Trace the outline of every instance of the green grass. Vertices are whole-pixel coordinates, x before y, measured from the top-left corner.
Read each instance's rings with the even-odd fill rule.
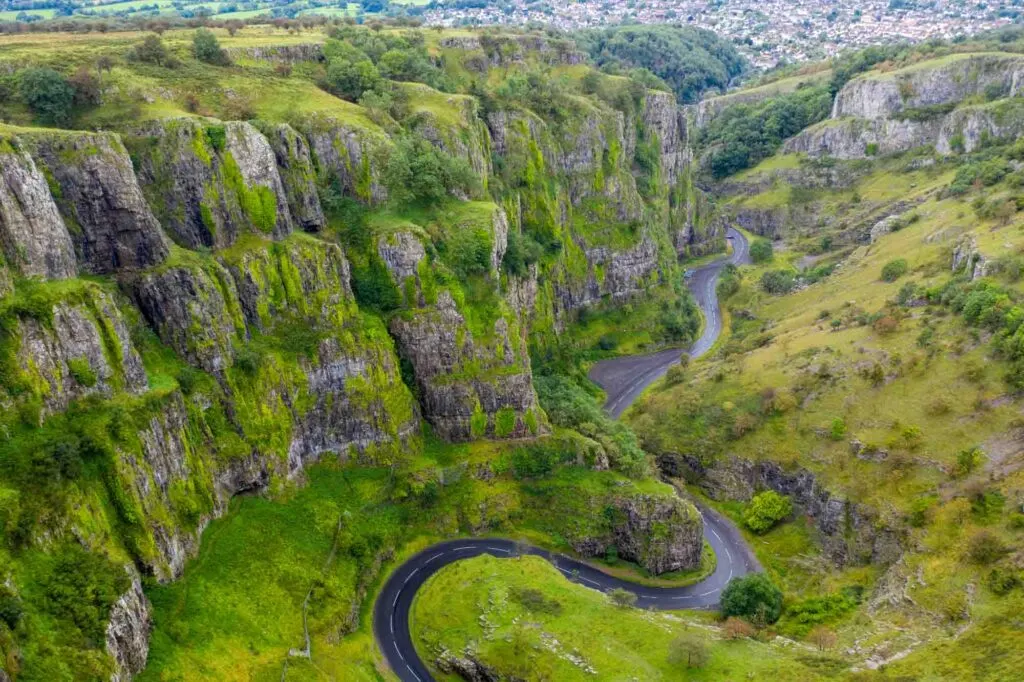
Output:
[[[467,645],[472,647],[477,658],[503,674],[520,676],[525,679],[590,680],[594,679],[693,680],[751,679],[804,680],[815,678],[813,672],[783,647],[748,640],[724,641],[707,615],[659,613],[613,606],[606,595],[572,583],[545,560],[535,557],[508,559],[481,556],[447,566],[428,580],[414,601],[412,616],[414,642],[422,658],[432,664],[440,647],[460,655]],[[668,663],[669,645],[675,637],[685,633],[694,634],[708,645],[711,660],[701,669],[686,670]],[[525,607],[521,596],[524,589],[540,592],[547,611]],[[434,670],[440,680],[455,680]]]

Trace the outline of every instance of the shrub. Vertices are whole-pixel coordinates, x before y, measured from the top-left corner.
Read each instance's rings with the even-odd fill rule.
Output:
[[[743,515],[744,523],[754,532],[760,534],[765,533],[792,513],[792,504],[789,498],[779,494],[772,490],[768,490],[755,495],[745,509]]]
[[[760,282],[761,288],[768,293],[778,295],[789,293],[794,288],[796,283],[794,273],[789,270],[781,270],[774,270],[763,273]]]
[[[621,588],[615,588],[608,592],[608,596],[615,605],[622,608],[633,607],[636,603],[638,598],[636,594],[628,590]]]
[[[955,476],[960,477],[966,476],[973,472],[984,461],[984,454],[978,446],[960,451],[957,455],[957,460],[953,472]]]
[[[983,565],[994,563],[1008,553],[1009,549],[997,535],[985,528],[974,533],[968,541],[967,550],[967,556],[972,563]]]
[[[225,66],[230,65],[231,61],[226,52],[221,48],[215,35],[207,29],[201,28],[195,31],[193,39],[193,51],[195,56],[199,61],[218,66]]]
[[[533,588],[522,588],[518,587],[511,590],[511,596],[525,608],[530,611],[536,613],[543,613],[553,615],[559,615],[562,611],[562,604],[555,599],[548,599],[540,590]]]
[[[750,255],[752,260],[755,264],[759,264],[769,262],[773,259],[773,247],[769,240],[761,238],[754,240],[750,247]]]
[[[834,418],[830,428],[830,438],[835,441],[840,441],[844,438],[847,431],[847,427],[845,421],[841,418]]]
[[[108,560],[77,545],[69,545],[59,553],[49,572],[40,582],[43,593],[43,604],[47,611],[61,619],[76,626],[83,638],[95,647],[103,643],[110,609],[119,596],[129,588],[129,580],[124,570]]]
[[[881,279],[886,282],[894,282],[908,271],[908,265],[906,260],[901,258],[890,261],[883,266],[881,273]]]
[[[720,605],[722,614],[727,617],[732,616],[742,617],[762,625],[776,622],[781,615],[783,594],[764,573],[754,573],[732,579],[722,593]]]
[[[986,584],[992,592],[998,595],[1004,595],[1016,588],[1020,586],[1022,581],[1018,572],[1011,568],[995,568],[990,571],[986,578]]]
[[[64,77],[52,69],[45,67],[32,67],[20,72],[20,92],[21,96],[38,121],[44,124],[59,125],[67,123],[71,116],[76,92]]]
[[[808,639],[821,653],[834,647],[838,640],[836,633],[828,627],[819,625],[812,629],[808,635]]]
[[[728,617],[723,626],[723,636],[727,639],[732,640],[752,637],[755,633],[755,629],[746,621],[740,618],[734,617]]]

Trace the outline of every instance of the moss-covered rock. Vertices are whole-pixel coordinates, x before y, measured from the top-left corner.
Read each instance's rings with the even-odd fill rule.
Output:
[[[110,133],[84,133],[33,131],[19,134],[23,146],[31,152],[49,180],[65,222],[69,227],[82,270],[91,273],[108,273],[127,268],[142,268],[161,263],[169,254],[168,244],[158,222],[145,201],[126,150],[117,135]]]
[[[278,172],[281,178],[292,218],[297,227],[310,232],[316,232],[322,229],[326,221],[319,200],[316,183],[316,176],[308,143],[295,129],[286,124],[271,124],[256,122],[257,126],[268,139],[277,159]]]
[[[46,177],[16,139],[7,137],[0,140],[0,243],[8,264],[21,275],[57,279],[72,277],[78,272],[73,243],[52,196]]]

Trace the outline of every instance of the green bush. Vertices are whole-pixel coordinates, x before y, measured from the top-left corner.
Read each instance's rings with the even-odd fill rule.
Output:
[[[760,238],[754,240],[750,247],[750,254],[752,261],[756,264],[760,264],[770,262],[773,258],[773,250],[772,243],[766,239]]]
[[[391,198],[399,203],[428,205],[441,201],[452,193],[475,194],[478,189],[478,178],[464,159],[453,157],[436,148],[420,135],[408,134],[401,137],[392,150],[385,166],[383,177]]]
[[[226,52],[221,48],[215,35],[207,29],[201,28],[196,30],[193,39],[193,51],[195,56],[199,61],[218,66],[225,66],[230,65],[231,61]]]
[[[858,587],[846,588],[839,592],[817,597],[811,597],[792,604],[786,607],[783,620],[780,626],[789,636],[804,637],[814,626],[835,621],[856,608],[861,601],[862,589]]]
[[[772,583],[768,576],[762,573],[753,573],[742,577],[732,579],[721,594],[720,609],[724,617],[736,616],[745,618],[759,625],[772,624],[781,617],[783,597],[781,590]]]
[[[906,260],[901,258],[890,261],[883,266],[881,273],[881,279],[886,282],[893,282],[905,274],[908,270],[908,265]]]
[[[330,61],[327,68],[325,82],[329,91],[337,96],[353,102],[359,101],[363,94],[380,88],[383,81],[377,69],[369,59],[362,59],[355,61],[343,58],[335,58]]]
[[[774,491],[768,490],[755,495],[748,504],[743,514],[743,519],[746,526],[756,533],[761,534],[769,530],[792,513],[792,503],[788,497],[780,495]]]
[[[68,122],[72,114],[75,92],[73,88],[62,75],[47,67],[30,67],[21,72],[19,86],[21,97],[40,123],[51,125],[62,125]]]
[[[92,648],[103,648],[110,609],[115,602],[129,587],[129,579],[124,569],[103,557],[88,551],[74,543],[59,550],[50,570],[40,581],[45,610],[78,630],[83,645]]]
[[[133,48],[128,54],[128,60],[153,64],[160,66],[171,65],[174,60],[167,50],[160,37],[155,34],[151,34]]]
[[[790,270],[779,269],[770,271],[763,273],[760,281],[760,285],[763,290],[768,293],[778,295],[789,293],[795,286],[796,282],[794,273]]]

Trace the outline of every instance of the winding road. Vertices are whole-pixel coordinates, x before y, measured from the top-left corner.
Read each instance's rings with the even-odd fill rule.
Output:
[[[699,505],[704,522],[705,538],[714,550],[717,561],[714,572],[699,583],[683,587],[653,587],[630,582],[611,576],[588,564],[566,556],[504,539],[462,538],[437,543],[410,557],[391,574],[378,595],[374,607],[374,633],[390,667],[403,682],[426,682],[434,679],[415,649],[410,628],[410,614],[415,594],[428,578],[448,564],[483,554],[505,558],[526,554],[544,557],[570,580],[603,592],[622,587],[638,596],[637,607],[663,610],[711,608],[717,605],[721,591],[732,578],[761,569],[736,527],[716,512]],[[680,350],[675,349],[643,356],[617,358],[597,363],[590,373],[591,378],[605,388],[608,398],[605,407],[613,416],[617,416],[648,386],[664,374],[680,358]],[[732,246],[732,255],[693,270],[689,285],[705,317],[704,332],[689,351],[694,358],[704,354],[712,347],[721,331],[722,322],[715,290],[719,273],[727,263],[749,263],[748,243],[742,234],[730,228],[726,234]]]

